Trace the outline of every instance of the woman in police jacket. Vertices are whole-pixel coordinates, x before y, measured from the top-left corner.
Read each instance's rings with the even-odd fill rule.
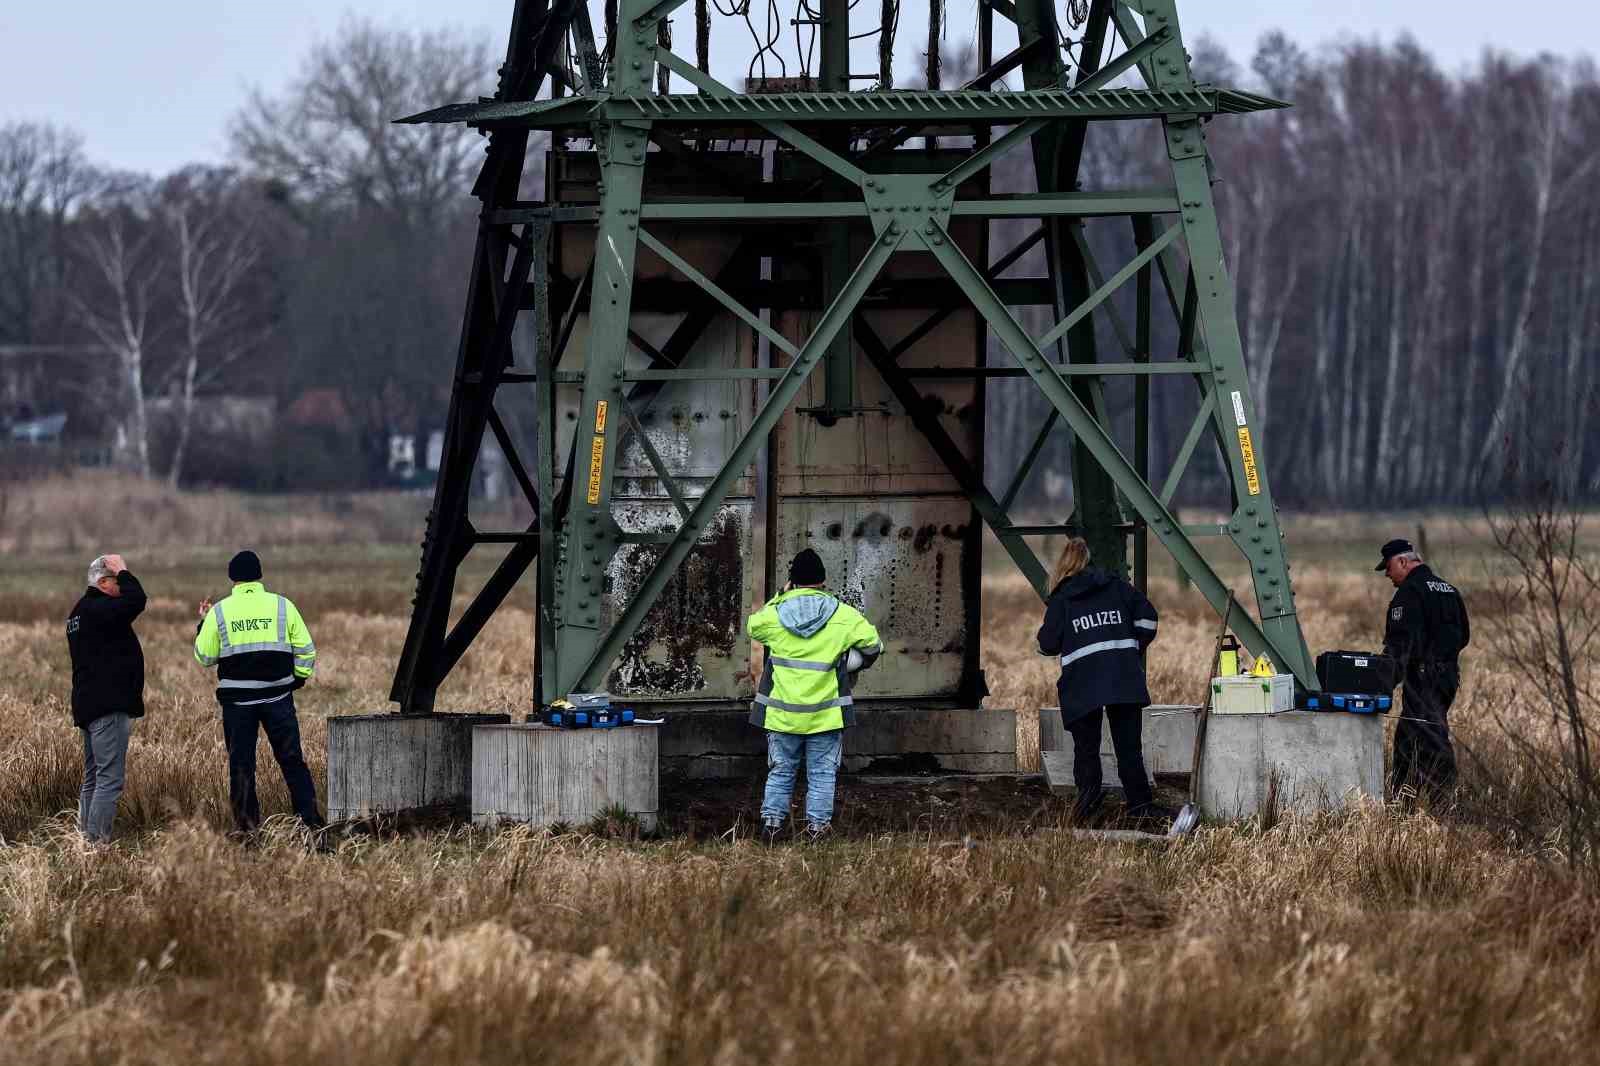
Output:
[[[1157,814],[1141,749],[1141,710],[1151,703],[1145,676],[1144,653],[1157,634],[1157,612],[1146,597],[1121,577],[1088,567],[1089,547],[1081,537],[1069,538],[1050,576],[1051,592],[1037,640],[1041,654],[1058,656],[1062,668],[1057,689],[1064,726],[1073,739],[1075,784],[1078,796],[1073,812],[1081,819],[1093,815],[1103,801],[1101,761],[1102,715],[1109,720],[1112,742],[1130,816]]]

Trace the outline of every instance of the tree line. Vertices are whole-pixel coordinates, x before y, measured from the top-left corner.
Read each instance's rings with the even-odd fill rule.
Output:
[[[230,483],[249,487],[368,486],[385,474],[389,434],[434,425],[446,399],[474,226],[469,188],[479,159],[477,134],[455,126],[394,126],[393,117],[489,91],[495,63],[487,43],[451,31],[412,33],[352,22],[307,57],[296,80],[280,95],[254,94],[231,123],[229,164],[186,166],[165,177],[122,173],[95,165],[77,134],[44,122],[0,125],[0,413],[14,420],[46,408],[66,410],[75,434],[113,438],[135,473],[186,483]],[[271,427],[248,442],[215,414],[203,418],[210,399],[223,395],[267,397]],[[196,425],[207,423],[213,447],[195,447]]]
[[[1600,426],[1595,417],[1600,383],[1600,198],[1594,194],[1600,157],[1600,84],[1591,61],[1486,55],[1466,73],[1446,74],[1415,41],[1349,44],[1312,56],[1278,33],[1264,38],[1246,70],[1203,40],[1192,56],[1198,78],[1292,100],[1292,109],[1220,118],[1208,128],[1218,209],[1269,469],[1279,501],[1301,507],[1474,504],[1500,496],[1509,469],[1557,484],[1569,499],[1600,491]],[[1149,126],[1103,124],[1091,131],[1086,154],[1090,187],[1114,188],[1168,182],[1163,146]],[[1026,389],[991,406],[991,470],[1014,468],[1046,407]],[[1153,386],[1153,467],[1160,476],[1177,450],[1198,402],[1170,378]],[[1106,275],[1135,254],[1127,224],[1096,220],[1087,234]],[[1194,468],[1179,499],[1217,501],[1221,467],[1213,459]],[[1156,358],[1171,357],[1178,342],[1172,316],[1156,316]],[[1059,434],[1044,451],[1042,466],[1064,469],[1071,441]],[[1108,385],[1112,405],[1125,417],[1132,387]],[[1097,315],[1100,351],[1115,352],[1116,335]],[[1115,302],[1126,323],[1132,321],[1132,293],[1124,290]],[[1132,440],[1126,416],[1118,435]]]
[[[455,126],[394,126],[393,117],[490,92],[496,58],[488,42],[449,31],[415,33],[353,22],[311,53],[283,93],[253,95],[230,125],[231,162],[151,177],[100,168],[73,132],[38,121],[0,125],[0,413],[15,419],[43,407],[69,409],[74,432],[114,436],[135,472],[189,484],[368,486],[383,481],[390,436],[437,426],[448,392],[474,230],[471,184],[482,152],[478,134]],[[1471,502],[1497,491],[1486,475],[1510,442],[1572,493],[1600,488],[1600,429],[1594,428],[1600,341],[1600,198],[1593,194],[1600,151],[1600,84],[1590,61],[1486,55],[1469,71],[1445,73],[1417,43],[1349,43],[1310,55],[1281,35],[1268,36],[1245,68],[1204,39],[1193,47],[1197,77],[1292,100],[1293,109],[1221,118],[1209,128],[1219,209],[1272,482],[1281,501],[1304,507]],[[1153,124],[1096,125],[1086,149],[1086,187],[1143,186],[1170,180]],[[999,381],[989,387],[988,471],[1002,485],[1031,444],[1048,410],[1036,391]],[[203,411],[221,394],[271,397],[269,444],[239,446]],[[1153,440],[1158,475],[1178,448],[1197,401],[1171,377],[1155,382]],[[1025,498],[1052,509],[1064,503],[1069,437],[1060,429],[1049,439]],[[1134,253],[1126,221],[1094,220],[1087,235],[1107,275]],[[1217,469],[1200,463],[1179,498],[1215,498]],[[1114,381],[1107,397],[1126,442],[1131,384]],[[1001,163],[996,184],[1025,183],[1026,151]],[[1157,316],[1157,358],[1177,345],[1174,324]],[[1106,315],[1096,315],[1103,354],[1118,343]],[[529,195],[540,192],[542,155],[530,154]],[[1131,285],[1112,304],[1131,322]]]

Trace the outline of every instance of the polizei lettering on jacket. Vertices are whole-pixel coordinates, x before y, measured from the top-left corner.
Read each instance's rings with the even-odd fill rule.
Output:
[[[1430,580],[1426,582],[1427,588],[1436,593],[1451,594],[1458,593],[1454,586],[1446,582],[1434,580]]]
[[[1121,624],[1123,619],[1121,610],[1105,610],[1079,616],[1072,619],[1073,633],[1080,633],[1095,628],[1111,625]]]
[[[251,619],[229,620],[229,628],[230,634],[248,632],[276,630],[276,621],[272,619],[250,618]]]

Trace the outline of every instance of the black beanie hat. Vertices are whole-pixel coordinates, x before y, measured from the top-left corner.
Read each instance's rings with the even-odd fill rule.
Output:
[[[259,557],[251,550],[242,550],[231,559],[228,565],[228,578],[235,583],[261,580],[262,575],[262,569]]]
[[[820,585],[827,579],[823,562],[814,550],[807,548],[798,553],[790,564],[789,579],[794,585]]]

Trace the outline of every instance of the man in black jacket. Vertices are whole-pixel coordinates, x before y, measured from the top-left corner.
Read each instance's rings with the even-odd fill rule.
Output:
[[[1449,734],[1448,714],[1460,684],[1458,654],[1470,642],[1470,622],[1459,591],[1432,571],[1408,540],[1396,539],[1385,544],[1376,570],[1385,574],[1396,588],[1386,619],[1384,653],[1394,658],[1403,672],[1402,716],[1396,728],[1390,779],[1391,795],[1397,796],[1409,782],[1418,794],[1436,801],[1444,797],[1456,782],[1456,762]]]
[[[88,588],[74,607],[65,625],[72,665],[72,714],[83,735],[84,768],[79,814],[81,832],[91,844],[110,841],[117,804],[124,786],[126,758],[132,719],[143,716],[144,661],[140,642],[131,625],[146,606],[146,595],[138,580],[128,571],[120,554],[99,556],[88,567]]]

